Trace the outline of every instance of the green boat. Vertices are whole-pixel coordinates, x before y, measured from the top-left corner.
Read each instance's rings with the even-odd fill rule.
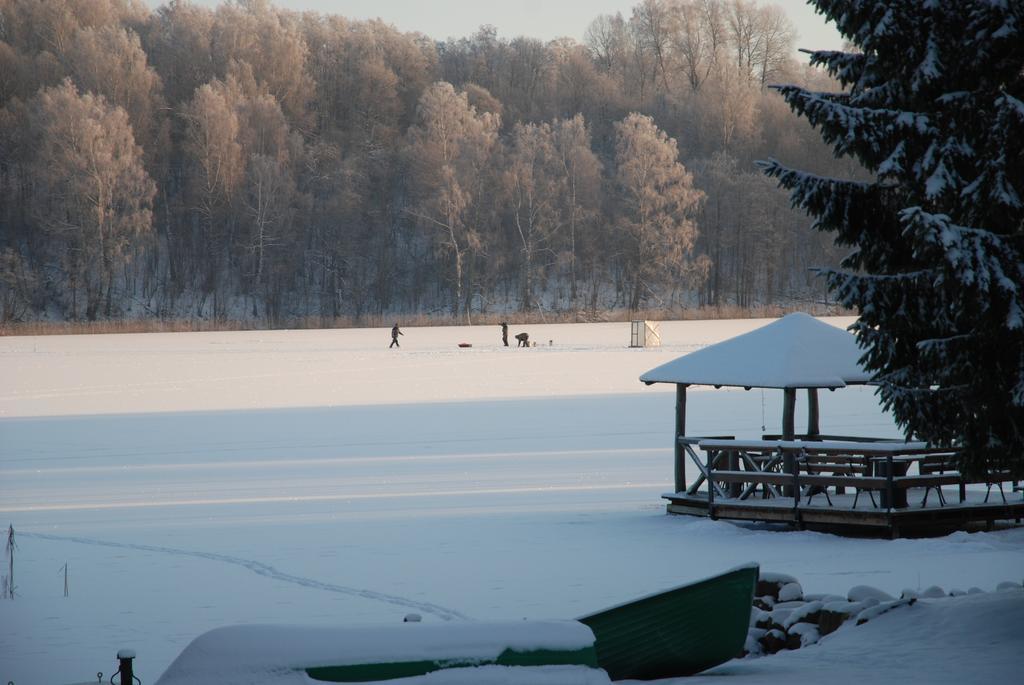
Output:
[[[648,680],[691,675],[734,658],[743,649],[759,567],[751,564],[708,579],[649,596],[571,621],[451,622],[332,628],[265,626],[237,626],[215,629],[195,639],[165,672],[157,685],[196,685],[231,682],[271,682],[274,674],[304,672],[310,679],[323,682],[373,682],[423,675],[444,669],[499,666],[536,667],[567,667],[596,675],[613,680],[634,679]]]
[[[598,665],[614,680],[632,679],[649,680],[692,675],[735,658],[744,647],[759,569],[757,565],[747,565],[717,576],[637,600],[578,619],[594,631]]]

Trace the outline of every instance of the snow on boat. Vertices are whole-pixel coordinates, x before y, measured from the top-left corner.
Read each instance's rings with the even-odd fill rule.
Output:
[[[457,669],[466,683],[521,682],[512,675],[519,670],[528,671],[529,682],[538,681],[538,675],[548,675],[547,682],[587,685],[609,682],[606,674],[597,667],[592,630],[577,621],[537,621],[491,622],[464,621],[437,623],[411,623],[349,627],[312,627],[255,625],[218,628],[201,635],[186,647],[158,681],[158,685],[212,685],[265,683],[354,682],[369,682],[428,675],[441,670]]]
[[[572,621],[545,621],[412,623],[335,628],[255,625],[219,628],[203,634],[186,647],[159,680],[157,685],[188,685],[247,683],[369,682],[408,678],[417,683],[441,682],[430,675],[447,670],[443,682],[490,683],[549,683],[560,685],[594,685],[620,679],[653,679],[690,675],[727,661],[741,652],[747,631],[758,566],[748,565],[708,579],[636,600]]]

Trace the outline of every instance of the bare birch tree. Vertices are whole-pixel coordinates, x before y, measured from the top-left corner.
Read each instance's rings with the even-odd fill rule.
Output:
[[[595,301],[597,296],[596,282],[597,264],[600,254],[597,237],[594,233],[594,221],[600,210],[601,163],[591,148],[590,132],[582,115],[578,114],[570,119],[557,120],[553,127],[553,140],[564,183],[564,192],[561,199],[562,214],[565,227],[569,270],[570,303],[573,309],[578,309],[579,262],[581,258],[590,275],[592,308],[596,307]]]
[[[678,56],[678,61],[692,92],[698,92],[719,63],[723,40],[722,10],[720,0],[679,0],[674,6],[673,17],[672,47]]]
[[[439,82],[428,88],[421,98],[415,123],[408,131],[408,150],[411,178],[418,199],[409,211],[431,234],[438,249],[451,260],[451,312],[457,317],[464,305],[464,270],[466,253],[478,243],[480,228],[470,220],[471,205],[483,199],[472,196],[471,189],[490,161],[497,141],[499,118],[491,113],[478,114],[468,103],[465,93],[457,93],[451,83]]]
[[[643,36],[653,57],[655,73],[660,72],[663,92],[667,95],[672,91],[668,79],[668,74],[670,69],[671,29],[672,18],[669,3],[665,0],[643,0],[634,7],[632,20],[635,24],[637,32]]]
[[[198,314],[202,314],[205,296],[215,296],[215,315],[218,309],[216,298],[224,275],[222,271],[231,238],[232,214],[244,178],[245,166],[242,146],[239,141],[240,124],[238,111],[242,102],[242,97],[237,87],[230,82],[215,81],[198,88],[183,114],[186,122],[184,148],[189,170],[188,178],[189,204],[200,220],[200,234],[194,246],[192,259],[201,279],[198,285],[204,298],[197,304]]]
[[[554,144],[554,138],[550,124],[516,124],[513,130],[507,166],[504,177],[509,199],[512,222],[519,242],[522,258],[520,308],[527,312],[535,306],[534,295],[536,273],[543,267],[536,262],[542,253],[551,257],[554,253],[552,244],[562,223],[558,205],[559,200],[566,193],[566,180],[559,167],[561,163]]]

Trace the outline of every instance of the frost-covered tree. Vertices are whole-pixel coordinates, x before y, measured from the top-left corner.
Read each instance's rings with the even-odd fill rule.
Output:
[[[31,102],[28,132],[34,153],[28,168],[34,195],[32,210],[34,222],[47,237],[47,250],[53,252],[66,274],[70,292],[69,315],[79,317],[78,292],[85,291],[85,316],[92,321],[101,313],[109,317],[113,311],[115,278],[126,273],[137,248],[152,235],[152,203],[157,189],[143,167],[142,150],[135,142],[127,111],[91,93],[80,93],[68,78],[59,86],[40,90]]]
[[[439,251],[452,260],[452,314],[456,316],[464,309],[468,312],[468,297],[464,297],[465,287],[466,256],[480,245],[481,226],[474,222],[475,207],[485,199],[473,192],[489,167],[496,147],[500,116],[490,113],[479,113],[469,104],[466,92],[457,92],[450,83],[439,82],[426,89],[420,100],[415,124],[407,131],[407,148],[413,192],[417,199],[410,214],[427,227]]]
[[[520,246],[521,262],[521,310],[528,311],[535,306],[536,281],[546,268],[540,257],[541,253],[553,253],[552,243],[562,226],[558,200],[568,192],[566,180],[562,175],[552,127],[546,123],[536,124],[516,124],[513,130],[507,165],[503,180],[507,194],[511,223]]]
[[[623,266],[628,276],[628,304],[631,311],[637,311],[646,300],[648,294],[688,270],[697,230],[693,216],[704,194],[694,187],[692,175],[678,160],[677,143],[656,126],[652,118],[634,112],[616,124],[616,180],[621,200],[617,225],[621,236]]]
[[[813,52],[811,64],[822,65],[845,86],[843,92],[823,93],[786,85],[777,88],[791,108],[817,128],[838,157],[854,157],[873,175],[869,183],[819,177],[768,161],[764,170],[792,192],[792,201],[814,217],[817,230],[834,232],[837,244],[854,248],[839,270],[825,272],[830,287],[842,303],[858,311],[858,320],[853,327],[885,404],[907,435],[962,447],[962,467],[973,474],[996,468],[1024,474],[1024,68],[1024,3],[995,0],[815,0],[816,6],[860,52]]]

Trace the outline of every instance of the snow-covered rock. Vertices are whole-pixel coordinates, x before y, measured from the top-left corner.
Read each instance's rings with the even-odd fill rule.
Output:
[[[778,598],[780,602],[797,601],[803,599],[803,590],[801,586],[798,582],[794,581],[784,585],[779,589]]]
[[[764,653],[769,654],[774,654],[786,648],[787,642],[787,634],[781,630],[776,629],[772,629],[763,634],[759,641],[763,648]]]
[[[889,602],[894,600],[895,598],[883,591],[874,587],[865,585],[859,585],[851,588],[847,594],[847,599],[854,602],[870,599],[874,599],[880,602]]]
[[[769,596],[775,599],[779,599],[779,593],[781,588],[788,584],[797,582],[794,577],[786,574],[767,572],[761,572],[758,581],[755,592],[755,596],[762,597]]]
[[[914,597],[907,599],[895,600],[888,602],[884,602],[861,611],[856,617],[856,624],[861,625],[876,617],[894,609],[901,607],[913,605],[917,601]]]
[[[790,600],[792,601],[780,602],[776,603],[772,610],[788,609],[786,610],[795,610],[800,608],[804,606],[806,602],[799,600]]]
[[[756,607],[752,607],[749,625],[751,627],[766,628],[770,626],[771,622],[771,613],[760,609]]]
[[[802,622],[793,625],[787,630],[788,640],[788,646],[792,649],[803,647],[817,643],[820,638],[818,626],[812,623]]]
[[[808,593],[804,595],[804,601],[819,601],[826,603],[841,601],[845,602],[847,599],[840,595],[825,593]]]
[[[798,623],[810,623],[817,624],[819,619],[820,613],[825,603],[818,601],[813,602],[808,602],[798,609],[793,610],[787,619],[784,625],[788,633],[792,626]]]
[[[765,653],[761,640],[767,631],[759,628],[749,628],[744,646],[744,651],[746,656],[759,656]]]
[[[794,610],[792,609],[774,609],[770,614],[771,625],[784,630],[786,622]]]
[[[847,621],[868,607],[866,602],[849,602],[844,600],[825,603],[819,615],[818,623],[820,635],[827,635],[835,631]]]

